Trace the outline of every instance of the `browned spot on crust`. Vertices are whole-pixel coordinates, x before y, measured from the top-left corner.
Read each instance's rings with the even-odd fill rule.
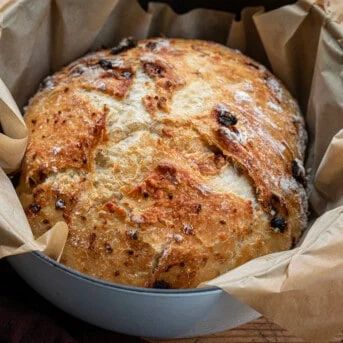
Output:
[[[126,212],[123,208],[118,206],[113,202],[107,202],[105,205],[106,210],[111,213],[114,214],[120,218],[123,219],[126,217]]]
[[[147,95],[142,98],[142,102],[145,108],[151,115],[155,114],[157,110],[162,110],[160,111],[168,112],[169,110],[168,103],[166,97],[162,96],[154,95],[156,96],[149,95]]]
[[[94,244],[97,236],[96,233],[94,233],[94,232],[90,234],[89,237],[89,249],[94,249]]]
[[[90,83],[86,79],[82,86],[88,91],[95,90],[102,92],[108,95],[113,96],[120,99],[126,96],[131,86],[134,75],[133,69],[129,67],[113,67],[104,70],[100,72],[100,77],[98,81],[94,83]]]
[[[152,57],[146,58],[141,58],[141,63],[144,70],[151,78],[156,80],[156,85],[160,93],[165,94],[166,97],[170,98],[175,90],[179,88],[184,85],[184,81],[174,72],[172,66],[168,63],[156,57]]]

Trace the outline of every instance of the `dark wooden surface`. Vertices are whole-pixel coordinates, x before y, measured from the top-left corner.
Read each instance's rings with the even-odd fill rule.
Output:
[[[260,319],[231,330],[213,335],[193,338],[177,340],[151,341],[148,343],[304,343],[304,341],[291,335],[285,330],[263,318]],[[329,343],[343,343],[343,335],[341,334]]]

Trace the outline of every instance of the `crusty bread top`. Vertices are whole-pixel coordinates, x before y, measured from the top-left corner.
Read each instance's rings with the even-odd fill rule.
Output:
[[[29,143],[24,161],[21,181],[18,191],[35,235],[39,236],[60,220],[66,220],[70,231],[61,262],[84,273],[111,281],[139,286],[184,288],[193,287],[260,255],[290,248],[297,240],[306,224],[307,201],[304,189],[305,175],[302,164],[306,138],[303,121],[296,102],[280,82],[264,67],[237,51],[207,41],[174,39],[150,39],[142,41],[134,48],[128,39],[115,49],[96,52],[83,57],[44,81],[40,90],[31,100],[26,110],[25,119],[30,131]]]

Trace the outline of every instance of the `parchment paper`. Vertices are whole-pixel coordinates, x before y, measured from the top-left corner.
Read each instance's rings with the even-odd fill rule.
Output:
[[[0,76],[14,97],[14,101],[4,84],[0,81],[0,122],[4,134],[0,134],[0,166],[7,174],[18,169],[27,143],[27,131],[17,106],[21,109],[35,92],[43,77],[91,50],[104,46],[113,46],[122,38],[131,35],[138,39],[162,34],[169,37],[196,38],[214,40],[239,49],[272,68],[299,101],[305,116],[310,137],[306,167],[310,169],[311,181],[310,198],[314,219],[300,246],[292,250],[269,255],[256,259],[201,286],[216,285],[233,295],[273,321],[310,342],[325,342],[343,328],[343,24],[343,5],[341,0],[300,0],[296,3],[265,13],[261,7],[244,9],[241,22],[235,21],[233,14],[201,9],[194,10],[184,15],[177,15],[168,6],[161,4],[150,5],[148,13],[144,12],[134,0],[102,0],[85,2],[81,0],[34,0],[8,1],[0,0]],[[59,223],[39,239],[35,240],[11,183],[4,172],[0,170],[0,257],[36,250],[40,250],[57,259],[61,256],[68,229],[66,223]]]

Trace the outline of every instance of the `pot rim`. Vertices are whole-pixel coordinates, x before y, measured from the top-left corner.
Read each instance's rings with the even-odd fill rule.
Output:
[[[188,295],[186,296],[195,295],[201,293],[209,293],[207,294],[221,293],[222,289],[212,286],[212,287],[181,289],[162,289],[148,288],[133,286],[122,284],[114,283],[90,276],[82,273],[76,270],[66,266],[60,263],[38,251],[34,251],[32,254],[44,262],[50,264],[51,266],[80,279],[100,286],[122,291],[133,293],[141,293],[151,295],[162,295],[167,296],[178,295]]]

